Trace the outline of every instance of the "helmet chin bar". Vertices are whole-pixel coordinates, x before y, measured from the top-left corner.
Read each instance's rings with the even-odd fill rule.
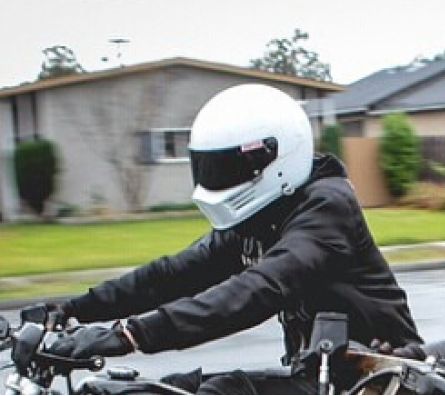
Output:
[[[220,230],[231,228],[249,216],[252,210],[247,210],[250,204],[256,204],[255,195],[255,183],[251,181],[232,188],[220,191],[211,191],[198,184],[195,189],[193,194],[192,199],[201,211],[208,219],[214,228]]]
[[[256,214],[260,210],[271,202],[278,198],[284,193],[279,189],[270,189],[263,191],[264,186],[261,182],[261,176],[253,180],[233,188],[221,191],[211,191],[204,188],[200,185],[196,186],[193,194],[192,199],[201,211],[208,219],[214,228],[218,230],[223,230],[231,228],[248,219]]]

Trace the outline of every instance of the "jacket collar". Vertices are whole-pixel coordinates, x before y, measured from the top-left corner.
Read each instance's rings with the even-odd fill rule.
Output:
[[[302,199],[306,187],[314,182],[323,178],[334,177],[341,177],[346,178],[347,176],[344,165],[335,156],[328,154],[315,154],[313,161],[313,166],[311,174],[308,181],[294,192],[291,196],[282,196],[261,210],[249,219],[234,227],[234,231],[242,237],[253,237],[266,243],[272,242],[278,238],[280,232],[285,224],[295,211]]]

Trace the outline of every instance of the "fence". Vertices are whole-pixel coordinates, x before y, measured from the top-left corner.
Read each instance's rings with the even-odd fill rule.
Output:
[[[362,206],[367,207],[376,207],[388,205],[393,201],[388,191],[383,174],[378,163],[379,148],[378,143],[378,139],[374,138],[348,137],[343,139],[343,158],[348,170],[349,177],[355,189],[358,199]]]

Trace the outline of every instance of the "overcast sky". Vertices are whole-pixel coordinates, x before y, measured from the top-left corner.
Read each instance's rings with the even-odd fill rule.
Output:
[[[107,56],[113,59],[117,49],[107,41],[114,38],[126,38],[132,41],[123,49],[123,62],[130,64],[177,56],[184,56],[247,67],[251,59],[262,55],[269,40],[280,37],[290,37],[297,26],[310,34],[306,47],[319,53],[321,60],[330,64],[334,82],[347,84],[382,68],[408,63],[418,55],[431,56],[445,49],[445,0],[208,0],[0,0],[0,86],[11,85],[36,79],[43,57],[41,49],[57,44],[65,45],[73,49],[82,65],[89,71],[108,67],[100,58]]]

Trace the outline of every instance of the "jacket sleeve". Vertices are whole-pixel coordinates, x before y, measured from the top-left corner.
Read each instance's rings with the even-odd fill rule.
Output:
[[[301,205],[293,219],[288,224],[282,234],[282,238],[270,249],[258,264],[193,297],[189,297],[161,306],[157,311],[145,316],[130,318],[127,324],[143,352],[150,353],[171,349],[182,349],[234,333],[261,323],[304,295],[322,279],[326,280],[341,273],[343,268],[350,260],[352,250],[351,241],[352,235],[350,206],[342,195],[328,191],[324,194],[320,192],[309,198]]]
[[[146,265],[140,267],[117,279],[109,280],[91,289],[84,295],[70,300],[67,305],[69,313],[81,322],[102,321],[122,318],[152,310],[163,304],[185,296],[192,296],[197,293],[241,270],[239,243],[232,233],[212,232],[193,244],[188,248],[174,256],[162,257]]]

